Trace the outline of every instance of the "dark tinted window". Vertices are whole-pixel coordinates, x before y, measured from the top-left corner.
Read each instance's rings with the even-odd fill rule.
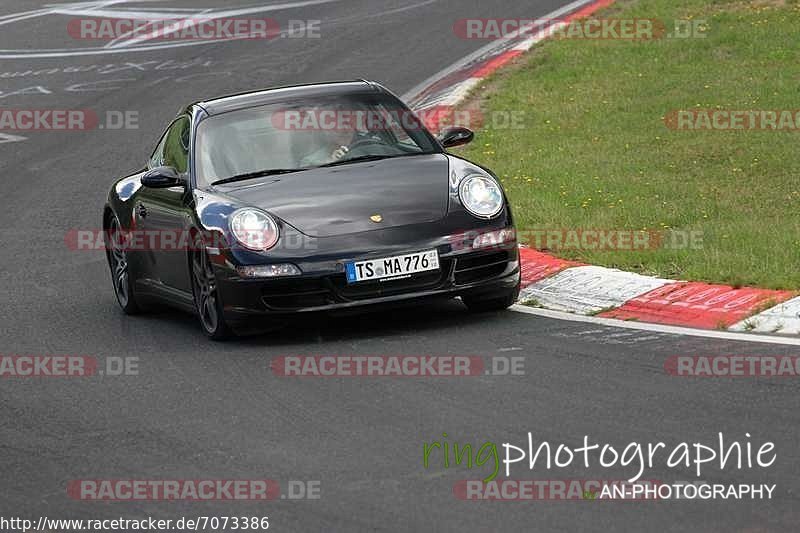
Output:
[[[164,165],[173,167],[179,172],[183,173],[187,171],[188,167],[188,162],[190,122],[187,117],[181,117],[173,123],[167,132],[165,138],[163,150],[164,154]]]
[[[149,168],[153,168],[165,165],[164,164],[164,151],[165,141],[167,136],[166,131],[162,136],[148,163]]]
[[[441,150],[415,115],[401,102],[387,95],[371,93],[291,99],[283,102],[228,112],[203,120],[198,124],[194,156],[199,187],[206,186],[214,181],[269,169],[305,169],[354,158],[375,156],[386,157],[437,153]]]

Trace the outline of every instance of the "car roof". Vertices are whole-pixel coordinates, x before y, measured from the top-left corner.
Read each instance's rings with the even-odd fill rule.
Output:
[[[352,81],[344,81],[297,85],[272,88],[235,94],[198,102],[194,104],[202,108],[211,116],[231,111],[283,101],[298,97],[320,97],[342,95],[369,92],[383,92],[388,93],[388,91],[377,83],[365,80],[356,80]]]

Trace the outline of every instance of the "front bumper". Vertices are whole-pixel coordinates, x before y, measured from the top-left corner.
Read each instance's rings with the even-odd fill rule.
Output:
[[[297,263],[307,275],[270,279],[251,279],[239,277],[232,265],[216,264],[217,290],[222,299],[226,321],[237,322],[260,316],[287,315],[310,312],[356,309],[368,306],[391,306],[412,300],[469,296],[502,297],[517,289],[520,281],[519,251],[515,242],[486,249],[476,250],[469,247],[452,246],[452,241],[444,245],[440,237],[435,241],[419,242],[405,248],[409,252],[435,248],[440,252],[440,271],[419,274],[403,280],[368,282],[348,285],[343,266],[351,257],[335,260],[321,252],[314,258],[307,257]],[[384,257],[396,254],[398,250],[396,244],[371,251],[366,255],[356,259]]]

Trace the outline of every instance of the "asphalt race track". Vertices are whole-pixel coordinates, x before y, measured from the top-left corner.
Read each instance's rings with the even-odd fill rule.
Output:
[[[272,531],[600,531],[749,532],[798,531],[799,512],[797,379],[690,379],[668,376],[663,365],[671,355],[795,355],[793,347],[630,330],[538,317],[511,311],[480,316],[469,315],[459,302],[352,317],[314,317],[281,330],[221,344],[207,340],[193,317],[168,310],[145,317],[127,318],[118,310],[103,252],[70,251],[64,237],[72,229],[96,229],[111,179],[142,167],[161,132],[181,106],[193,100],[268,86],[337,79],[371,78],[400,94],[486,43],[455,38],[452,23],[464,17],[540,17],[569,2],[553,0],[329,0],[263,14],[283,20],[320,20],[320,37],[226,42],[143,51],[88,52],[98,45],[69,38],[64,15],[11,16],[43,8],[44,0],[7,0],[0,5],[0,109],[87,109],[138,113],[138,129],[21,133],[0,143],[0,244],[4,253],[0,273],[0,354],[75,354],[106,358],[138,358],[138,374],[72,379],[1,379],[0,393],[0,516],[67,518],[179,518],[183,516],[269,516]],[[423,467],[422,444],[448,436],[459,443],[526,442],[529,430],[537,440],[579,445],[584,435],[622,447],[629,442],[715,442],[719,431],[732,440],[776,443],[777,460],[770,468],[749,470],[706,468],[700,480],[711,483],[776,483],[772,500],[595,502],[585,501],[484,502],[457,500],[452,489],[457,480],[482,478],[486,469]],[[524,375],[488,375],[458,378],[288,378],[275,376],[269,366],[274,357],[299,354],[464,355],[523,357]],[[289,480],[319,481],[320,498],[261,502],[95,502],[70,499],[65,488],[72,479],[260,479],[278,479],[284,491]],[[631,469],[579,465],[564,469],[515,469],[518,478],[577,479],[626,479]],[[646,477],[670,482],[698,480],[693,471],[656,465]],[[215,7],[206,0],[127,3],[127,7]]]

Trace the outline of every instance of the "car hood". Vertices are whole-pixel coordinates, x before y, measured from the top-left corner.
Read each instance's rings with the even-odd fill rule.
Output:
[[[313,169],[296,173],[237,183],[230,189],[231,185],[219,186],[220,190],[246,204],[261,208],[280,218],[308,236],[326,237],[439,220],[447,214],[449,189],[448,182],[449,161],[445,154],[431,154],[348,164],[335,167]],[[381,217],[381,221],[375,222],[370,217]]]

